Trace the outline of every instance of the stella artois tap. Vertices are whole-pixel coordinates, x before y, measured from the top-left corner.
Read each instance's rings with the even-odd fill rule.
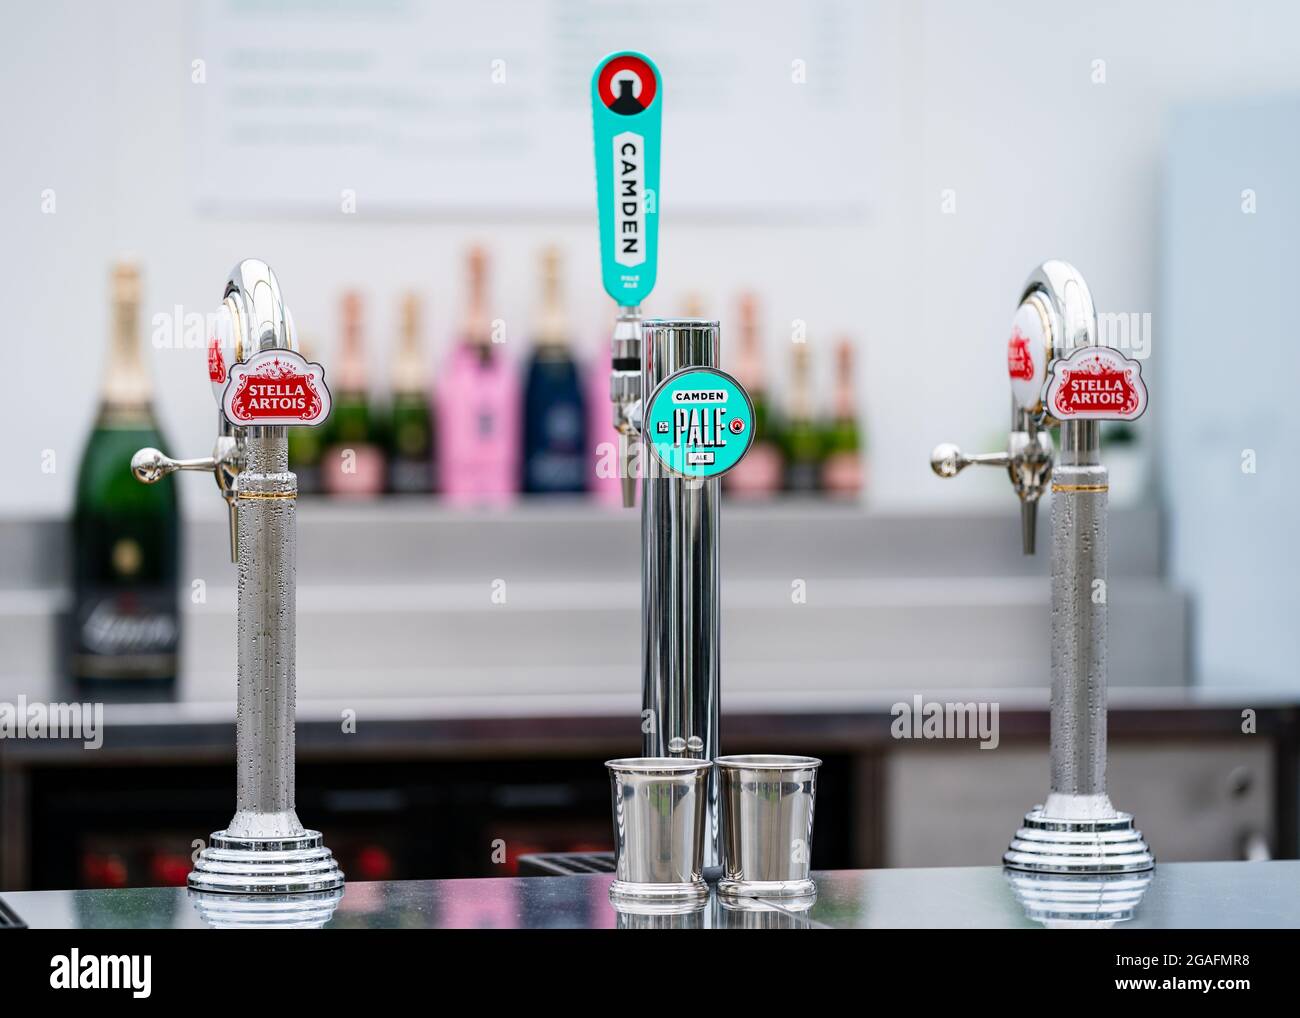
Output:
[[[1022,291],[1006,353],[1011,390],[1011,432],[1004,452],[969,456],[950,443],[935,448],[931,466],[940,477],[951,478],[970,464],[1004,467],[1021,502],[1024,552],[1034,553],[1036,503],[1051,480],[1051,784],[1045,803],[1030,810],[1002,860],[1007,869],[1052,874],[1135,873],[1153,868],[1155,860],[1129,814],[1114,809],[1106,790],[1107,572],[1107,471],[1100,458],[1100,421],[1133,420],[1145,410],[1147,395],[1139,362],[1098,343],[1094,305],[1085,279],[1068,263],[1050,260],[1031,273]],[[1059,426],[1059,451],[1054,450],[1049,430]]]
[[[209,377],[218,406],[218,442],[210,458],[174,461],[155,449],[141,449],[131,460],[136,478],[150,484],[177,470],[212,471],[230,510],[232,548],[238,563],[237,620],[237,808],[227,828],[212,835],[187,880],[192,891],[248,895],[338,892],[344,878],[319,832],[302,827],[295,810],[296,603],[296,477],[288,468],[287,427],[320,425],[329,414],[331,401],[322,366],[301,356],[291,316],[282,299],[277,279],[264,262],[249,259],[238,264],[227,280],[208,349]]]

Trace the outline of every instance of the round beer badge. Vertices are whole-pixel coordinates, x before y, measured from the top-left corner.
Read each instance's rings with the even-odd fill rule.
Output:
[[[597,89],[600,99],[608,109],[621,115],[634,115],[643,112],[651,105],[657,90],[656,73],[647,62],[638,55],[630,53],[624,53],[608,59],[597,71]]]
[[[655,461],[670,474],[688,478],[711,478],[721,476],[737,464],[748,451],[754,436],[754,412],[749,396],[739,382],[727,373],[711,368],[686,368],[665,378],[651,395],[644,416],[642,436]]]
[[[1012,334],[1007,346],[1007,363],[1012,393],[1017,405],[1035,412],[1040,404],[1051,352],[1046,314],[1039,294],[1034,294],[1023,301],[1017,310],[1013,323]]]

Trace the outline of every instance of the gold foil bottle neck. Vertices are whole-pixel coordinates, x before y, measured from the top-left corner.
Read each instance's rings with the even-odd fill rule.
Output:
[[[408,292],[402,296],[400,311],[400,333],[394,365],[393,387],[394,393],[409,394],[424,394],[428,381],[421,340],[422,308],[420,297],[415,292]]]
[[[752,292],[741,294],[738,304],[738,338],[735,376],[753,394],[765,390],[766,374],[758,322],[759,316],[757,298]]]
[[[812,401],[810,371],[810,356],[807,341],[793,343],[790,400],[790,411],[792,419],[800,421],[809,421],[812,417]]]
[[[139,329],[139,317],[142,287],[140,270],[133,261],[123,260],[113,264],[110,281],[111,313],[109,349],[101,400],[105,409],[115,412],[148,412],[152,391],[150,381],[141,355]]]
[[[492,340],[490,318],[487,308],[487,287],[488,255],[482,246],[475,245],[467,251],[467,300],[464,324],[464,338],[475,346],[485,349],[489,348]]]
[[[541,255],[542,300],[536,336],[537,343],[541,346],[560,348],[568,345],[568,329],[563,307],[561,274],[562,270],[562,260],[558,248],[552,246],[544,249]]]
[[[348,392],[364,392],[368,383],[368,375],[365,361],[363,327],[364,300],[356,290],[344,291],[340,302],[341,316],[341,341],[338,362],[335,368],[338,390]]]
[[[856,412],[854,362],[854,347],[851,339],[846,336],[840,338],[836,348],[836,374],[834,404],[835,416],[843,420],[855,419]]]

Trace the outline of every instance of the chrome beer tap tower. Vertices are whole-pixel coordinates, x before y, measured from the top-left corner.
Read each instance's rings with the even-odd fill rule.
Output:
[[[1138,363],[1098,343],[1094,306],[1088,286],[1076,269],[1063,261],[1048,261],[1033,272],[1024,285],[1007,354],[1012,393],[1010,438],[1005,452],[969,457],[949,443],[935,448],[930,464],[937,475],[949,479],[971,464],[1004,467],[1021,502],[1024,553],[1034,553],[1036,505],[1051,479],[1051,646],[1050,791],[1045,801],[1027,814],[1002,860],[1009,870],[1041,874],[1128,874],[1152,869],[1155,861],[1131,815],[1114,809],[1106,790],[1107,730],[1107,607],[1106,602],[1108,473],[1100,458],[1100,420],[1136,418],[1146,407],[1146,392]],[[1054,453],[1049,428],[1060,425],[1059,453]]]
[[[643,752],[646,757],[712,760],[719,754],[719,569],[718,548],[720,476],[744,455],[752,438],[752,405],[736,381],[719,370],[719,323],[694,319],[642,321],[640,305],[654,287],[657,263],[659,166],[662,80],[653,62],[643,54],[625,50],[604,58],[594,72],[591,87],[603,283],[619,310],[612,341],[611,394],[614,426],[620,435],[619,468],[625,508],[634,506],[637,483],[633,462],[641,467],[642,707]],[[718,784],[710,771],[704,837],[704,866],[712,866],[718,859]],[[696,423],[707,419],[714,430],[697,446],[673,425],[688,417]],[[689,433],[698,441],[707,429]]]
[[[719,635],[720,591],[718,534],[721,478],[688,478],[672,475],[643,446],[641,523],[642,543],[642,727],[645,756],[713,760],[719,755],[720,681]],[[650,320],[643,327],[643,392],[653,393],[663,381],[685,368],[717,367],[720,325],[714,321]],[[717,774],[709,773],[705,823],[704,866],[718,862],[719,815]]]
[[[142,449],[132,458],[132,471],[141,482],[152,483],[177,470],[212,471],[230,511],[231,550],[238,567],[237,626],[237,807],[227,829],[212,834],[187,880],[192,891],[247,895],[276,895],[339,892],[345,878],[319,832],[304,828],[295,811],[296,610],[296,477],[288,468],[286,427],[319,425],[328,415],[330,402],[321,367],[298,355],[296,334],[275,275],[263,261],[245,259],[230,272],[208,350],[209,375],[218,403],[218,440],[211,458],[175,461],[155,449]]]

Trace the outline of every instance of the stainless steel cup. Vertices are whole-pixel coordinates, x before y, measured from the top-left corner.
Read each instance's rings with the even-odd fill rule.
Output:
[[[813,757],[777,755],[722,756],[716,759],[720,791],[722,876],[718,886],[719,894],[735,897],[771,897],[807,899],[817,890],[809,877],[817,771],[822,761]]]
[[[709,890],[702,878],[707,792],[711,762],[704,760],[650,757],[612,760],[605,762],[610,774],[616,853],[616,878],[609,891],[612,899],[652,900],[666,903],[705,901]]]

